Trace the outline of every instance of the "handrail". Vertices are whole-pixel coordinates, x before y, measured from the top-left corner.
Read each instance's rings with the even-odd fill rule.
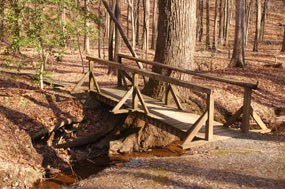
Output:
[[[177,85],[183,87],[206,93],[207,94],[211,94],[212,89],[208,87],[204,87],[204,86],[189,82],[190,81],[184,81],[174,78],[169,77],[156,73],[150,71],[144,70],[127,65],[117,63],[101,59],[93,57],[87,56],[87,60],[91,61],[95,61],[98,63],[103,64],[122,70],[148,77],[153,79],[158,80],[169,83]]]
[[[255,83],[250,83],[237,81],[233,79],[225,78],[220,78],[216,76],[208,74],[196,72],[191,70],[184,69],[168,65],[153,61],[146,60],[129,56],[129,55],[122,54],[118,54],[118,57],[124,58],[135,61],[139,61],[139,62],[151,65],[160,67],[161,68],[169,69],[170,70],[177,71],[191,75],[198,76],[204,78],[227,83],[231,84],[252,89],[257,89],[258,83],[254,84]]]

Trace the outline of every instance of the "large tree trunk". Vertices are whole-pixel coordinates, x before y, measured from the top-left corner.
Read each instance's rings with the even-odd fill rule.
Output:
[[[244,50],[244,43],[245,37],[244,33],[245,17],[245,0],[239,0],[241,1],[236,1],[236,16],[235,33],[234,46],[232,58],[230,62],[229,67],[244,67],[245,63]]]
[[[158,35],[155,56],[155,61],[185,69],[194,69],[195,67],[193,63],[194,51],[195,46],[196,28],[196,0],[179,1],[169,0],[159,0],[158,3],[159,8],[158,29]],[[144,91],[146,93],[153,96],[158,97],[164,92],[164,87],[162,83],[152,80],[150,80],[147,84]],[[154,72],[160,73],[162,71],[156,67],[152,67]],[[170,75],[170,73],[163,73],[161,74]]]

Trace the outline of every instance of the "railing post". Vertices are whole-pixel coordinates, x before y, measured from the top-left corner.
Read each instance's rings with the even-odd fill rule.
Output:
[[[210,94],[207,94],[207,104],[208,118],[206,122],[206,140],[210,141],[213,137],[214,116],[214,96],[212,92],[212,90]]]
[[[134,89],[138,88],[138,75],[139,74],[135,73],[133,75],[133,86],[134,88],[132,102],[132,108],[135,109],[133,110],[138,109],[138,97],[136,93],[136,90]]]
[[[122,80],[122,75],[120,70],[118,68],[117,70],[117,86],[120,87],[123,85]],[[122,57],[118,54],[116,54],[115,57],[116,62],[120,64],[122,64]]]
[[[90,60],[88,61],[89,65],[89,91],[94,90],[94,86],[95,80],[94,82],[93,76],[94,62]]]
[[[249,124],[251,112],[251,101],[252,89],[250,88],[245,87],[244,96],[243,106],[243,110],[242,123],[241,130],[243,133],[247,133],[249,130]]]

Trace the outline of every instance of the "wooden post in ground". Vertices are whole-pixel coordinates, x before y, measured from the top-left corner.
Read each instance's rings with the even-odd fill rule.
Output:
[[[94,66],[94,62],[89,60],[89,91],[94,90],[94,82],[95,82],[93,78],[93,72]]]
[[[214,102],[213,93],[209,94],[207,94],[207,107],[208,115],[208,119],[206,123],[206,140],[210,141],[213,137],[213,128],[214,122],[213,124],[214,120]]]
[[[122,86],[122,75],[120,70],[118,68],[117,71],[117,86],[120,87]],[[122,57],[120,56],[117,55],[119,54],[115,54],[116,58],[114,59],[120,64],[122,64]]]
[[[252,89],[246,87],[244,93],[243,111],[242,122],[241,130],[243,133],[247,133],[249,131],[249,127],[251,112],[251,101]]]
[[[133,92],[132,104],[132,108],[135,110],[138,109],[138,99],[139,101],[138,97],[137,92],[135,89]],[[135,73],[133,75],[133,85],[134,89],[137,88],[138,88],[138,75],[139,74]]]

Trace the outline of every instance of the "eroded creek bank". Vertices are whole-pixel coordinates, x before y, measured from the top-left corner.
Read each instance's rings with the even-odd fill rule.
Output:
[[[109,107],[97,102],[93,105],[88,102],[89,106],[83,106],[86,108],[84,117],[81,122],[77,123],[67,124],[45,136],[36,140],[35,143],[40,153],[44,156],[43,163],[46,179],[36,184],[34,188],[59,188],[63,185],[68,185],[79,181],[97,173],[109,166],[119,166],[135,157],[155,157],[178,156],[182,155],[184,151],[178,147],[179,138],[138,118],[131,114],[113,115],[110,111]]]

